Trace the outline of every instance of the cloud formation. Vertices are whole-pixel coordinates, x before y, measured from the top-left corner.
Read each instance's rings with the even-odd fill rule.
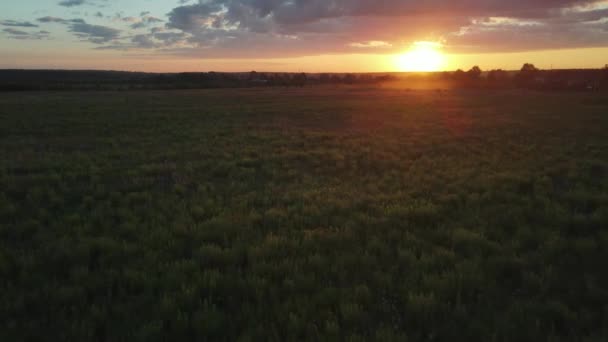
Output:
[[[79,6],[85,4],[85,0],[66,0],[59,2],[60,7],[61,6],[68,7]]]
[[[78,23],[84,23],[84,19],[66,19],[55,17],[49,16],[45,16],[47,17],[41,17],[36,20],[42,23],[59,23],[63,24]]]
[[[4,20],[1,20],[0,23],[1,26],[18,27],[37,27],[39,26],[26,21]]]
[[[69,31],[74,33],[79,38],[95,44],[102,44],[117,40],[120,36],[121,30],[106,26],[89,24],[83,19],[78,18],[76,19],[67,19],[56,17],[47,16],[36,19],[38,22],[45,23],[57,23],[67,25]]]
[[[89,41],[96,44],[101,44],[109,42],[118,38],[120,34],[120,30],[105,26],[89,24],[85,22],[76,22],[70,24],[70,31],[75,33],[78,37]]]
[[[39,40],[49,38],[50,32],[42,30],[34,32],[25,31],[17,29],[11,28],[4,28],[1,32],[6,35],[11,39],[24,40]]]
[[[286,57],[325,54],[354,53],[392,53],[402,50],[414,41],[424,40],[441,41],[449,52],[518,51],[567,48],[608,46],[608,0],[331,0],[181,0],[164,16],[142,8],[128,16],[122,14],[104,15],[100,12],[93,12],[94,24],[82,18],[70,19],[48,16],[37,19],[39,25],[61,24],[82,41],[94,43],[97,49],[140,50],[156,50],[199,57],[219,58],[242,57]],[[66,7],[82,6],[99,7],[109,4],[104,0],[63,0],[57,4]],[[26,28],[39,26],[27,21],[3,20],[1,26]]]
[[[360,51],[381,52],[388,48],[399,49],[414,40],[441,40],[453,51],[515,51],[554,48],[608,46],[608,5],[606,1],[590,0],[430,0],[426,1],[412,0],[312,0],[304,1],[282,0],[201,0],[195,3],[176,7],[168,15],[167,28],[189,34],[188,43],[201,54],[215,57],[239,54],[265,56],[275,54],[282,56]],[[248,50],[256,45],[255,52]]]

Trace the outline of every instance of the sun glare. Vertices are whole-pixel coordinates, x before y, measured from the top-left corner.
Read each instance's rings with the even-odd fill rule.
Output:
[[[397,66],[400,71],[413,72],[429,72],[441,70],[446,60],[440,50],[441,48],[441,44],[432,42],[415,42],[409,51],[397,57]]]

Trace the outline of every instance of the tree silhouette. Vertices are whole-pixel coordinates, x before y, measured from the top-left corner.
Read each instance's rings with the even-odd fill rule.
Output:
[[[540,71],[539,69],[534,66],[534,64],[529,63],[525,63],[522,67],[520,71],[517,76],[517,81],[520,86],[530,86]]]
[[[466,73],[461,69],[459,69],[455,71],[452,76],[454,80],[460,81],[466,78]]]
[[[308,79],[307,75],[304,73],[301,73],[293,75],[292,80],[293,85],[297,86],[302,87],[307,84]]]
[[[498,70],[492,70],[488,72],[488,76],[487,78],[489,82],[501,82],[506,81],[508,77],[508,73],[505,71],[501,69],[496,69]]]
[[[352,84],[356,82],[356,76],[352,74],[348,73],[350,74],[346,74],[343,79],[345,84]]]
[[[467,77],[472,80],[477,80],[481,77],[482,71],[479,66],[473,66],[467,73]]]
[[[539,71],[539,69],[534,66],[536,65],[529,63],[525,63],[521,69],[521,73],[534,73]]]

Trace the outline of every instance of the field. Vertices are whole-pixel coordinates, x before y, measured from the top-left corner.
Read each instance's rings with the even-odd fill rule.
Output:
[[[608,101],[605,93],[459,90],[408,90],[395,87],[344,86],[267,89],[124,92],[36,92],[0,95],[0,341],[288,341],[292,340],[397,341],[606,341],[608,333]]]

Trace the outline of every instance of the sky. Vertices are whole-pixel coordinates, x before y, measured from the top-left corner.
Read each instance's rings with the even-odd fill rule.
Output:
[[[608,64],[608,0],[18,0],[3,0],[0,4],[0,68],[49,69],[94,69],[163,72],[188,71],[250,71],[333,72],[378,72],[401,71],[400,57],[423,42],[430,42],[443,56],[442,70],[467,69],[476,64],[483,69],[519,69],[523,63],[530,62],[541,68],[598,68]]]

